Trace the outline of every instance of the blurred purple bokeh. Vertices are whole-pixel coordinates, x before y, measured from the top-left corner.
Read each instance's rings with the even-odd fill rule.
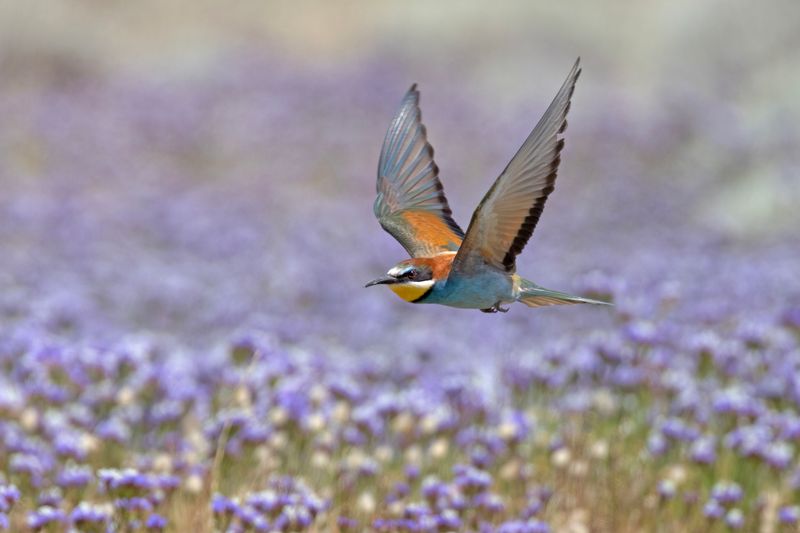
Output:
[[[125,502],[165,511],[162,483],[211,490],[216,448],[238,458],[252,444],[277,455],[308,437],[308,458],[352,453],[404,456],[403,473],[417,490],[476,491],[475,508],[492,508],[492,467],[538,445],[557,468],[567,424],[534,441],[536,418],[618,409],[643,428],[626,458],[649,452],[653,489],[663,501],[675,496],[673,479],[660,479],[669,449],[686,463],[722,466],[692,487],[711,498],[701,515],[744,521],[726,484],[717,475],[739,478],[717,455],[758,460],[778,474],[757,478],[778,492],[789,484],[797,434],[800,309],[800,120],[797,7],[786,1],[781,10],[715,2],[701,8],[688,1],[659,4],[584,4],[580,12],[513,2],[491,11],[453,3],[332,7],[320,2],[309,12],[247,2],[235,11],[207,2],[110,7],[55,1],[45,14],[22,6],[0,5],[0,365],[0,489],[9,494],[0,519],[19,498],[16,486],[41,492],[29,523],[77,521],[94,511],[107,523],[111,514],[46,492],[100,468],[135,466],[146,473],[99,470],[100,494],[115,496],[113,482],[162,495]],[[557,187],[518,266],[521,273],[547,287],[614,300],[614,309],[575,306],[534,310],[517,306],[505,316],[403,303],[387,291],[362,286],[405,256],[402,248],[380,229],[372,214],[377,159],[384,132],[406,88],[417,81],[422,89],[422,111],[455,217],[465,227],[472,210],[538,119],[578,54],[585,68],[575,93]],[[335,485],[271,479],[265,486],[303,503],[309,522],[354,486],[362,471],[342,474]],[[419,483],[414,438],[454,462],[452,483]],[[255,488],[230,482],[207,506],[209,514],[244,513],[229,497]],[[754,481],[743,504],[752,526],[759,486]],[[534,521],[547,492],[518,515]],[[371,492],[356,499],[364,516],[376,505]],[[268,471],[297,475],[291,458]],[[131,439],[129,455],[103,452]],[[443,528],[461,516],[438,509]],[[372,525],[380,531],[396,527],[382,516]],[[780,519],[790,520],[798,509],[785,506]],[[242,432],[220,445],[231,426]]]

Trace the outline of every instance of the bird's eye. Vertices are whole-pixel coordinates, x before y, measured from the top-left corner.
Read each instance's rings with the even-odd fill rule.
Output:
[[[406,270],[400,277],[404,279],[415,279],[419,275],[419,271],[415,268],[411,268],[411,269]]]

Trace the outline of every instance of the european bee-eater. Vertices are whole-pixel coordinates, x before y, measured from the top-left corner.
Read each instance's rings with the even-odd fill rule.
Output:
[[[530,307],[581,303],[606,304],[602,302],[543,288],[516,274],[516,257],[523,249],[533,232],[549,194],[553,191],[567,124],[566,117],[576,82],[581,72],[578,59],[555,97],[538,123],[475,210],[465,234],[454,220],[438,176],[438,168],[433,159],[433,148],[428,142],[419,107],[419,92],[414,84],[406,93],[385,137],[378,165],[377,192],[374,211],[382,227],[399,241],[412,257],[393,266],[384,276],[369,282],[366,287],[384,283],[404,300],[415,303],[435,303],[461,308],[474,308],[491,313],[508,311],[503,305],[519,301]]]

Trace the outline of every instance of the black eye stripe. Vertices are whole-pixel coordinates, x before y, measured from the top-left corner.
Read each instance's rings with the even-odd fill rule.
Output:
[[[408,268],[394,275],[394,277],[399,280],[414,280],[414,281],[430,279],[431,275],[428,270],[422,270],[418,268]]]
[[[398,279],[403,279],[408,278],[412,279],[418,277],[418,276],[420,272],[416,269],[409,269],[397,275]]]

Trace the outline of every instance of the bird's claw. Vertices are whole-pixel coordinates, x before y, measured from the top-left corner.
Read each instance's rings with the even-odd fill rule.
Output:
[[[482,312],[487,313],[495,313],[500,312],[505,313],[509,311],[509,307],[502,307],[499,302],[489,308],[484,309],[480,309]]]

